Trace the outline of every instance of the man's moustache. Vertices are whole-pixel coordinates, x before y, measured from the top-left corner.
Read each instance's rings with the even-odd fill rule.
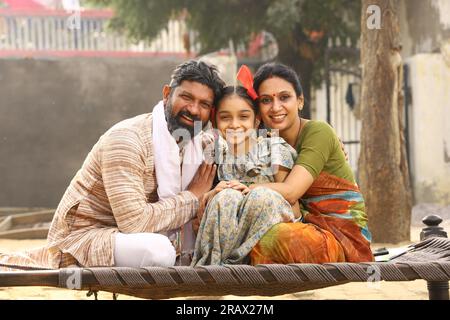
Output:
[[[177,116],[178,119],[182,117],[183,116],[187,117],[193,121],[193,122],[197,121],[201,121],[200,117],[193,115],[189,112],[187,111],[180,111]]]

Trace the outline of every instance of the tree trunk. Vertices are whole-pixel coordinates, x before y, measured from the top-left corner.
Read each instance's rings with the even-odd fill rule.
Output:
[[[395,243],[410,240],[410,231],[412,200],[404,136],[404,110],[402,86],[402,60],[400,55],[399,32],[399,25],[395,0],[362,0],[361,30],[362,34],[361,59],[363,67],[362,94],[362,110],[361,151],[359,162],[360,172],[360,186],[364,195],[369,222],[369,227],[373,236],[373,241]],[[374,5],[379,7],[381,11],[381,29],[368,29],[367,20],[370,15],[366,11],[369,5]]]

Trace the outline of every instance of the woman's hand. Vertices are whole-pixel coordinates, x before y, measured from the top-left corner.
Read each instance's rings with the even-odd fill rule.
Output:
[[[340,144],[341,149],[343,152],[345,156],[346,161],[349,161],[349,159],[347,151],[345,150],[345,146],[341,139],[338,137]]]

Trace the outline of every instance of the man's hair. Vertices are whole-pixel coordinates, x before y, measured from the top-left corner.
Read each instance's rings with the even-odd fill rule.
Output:
[[[209,87],[213,91],[214,95],[214,104],[218,96],[220,95],[221,91],[225,85],[224,81],[220,77],[216,66],[210,65],[202,61],[190,60],[177,66],[172,74],[171,78],[170,87],[174,89],[180,85],[182,81],[192,81],[200,83]]]

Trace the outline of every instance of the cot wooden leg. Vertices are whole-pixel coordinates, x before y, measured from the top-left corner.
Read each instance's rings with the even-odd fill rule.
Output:
[[[425,217],[422,221],[426,226],[422,230],[420,236],[420,240],[424,240],[430,237],[442,237],[447,238],[447,234],[443,228],[438,226],[442,222],[442,218],[436,215],[430,215]],[[427,281],[427,286],[430,300],[449,300],[449,281]]]
[[[430,300],[449,300],[449,283],[445,281],[427,281],[427,286]]]

